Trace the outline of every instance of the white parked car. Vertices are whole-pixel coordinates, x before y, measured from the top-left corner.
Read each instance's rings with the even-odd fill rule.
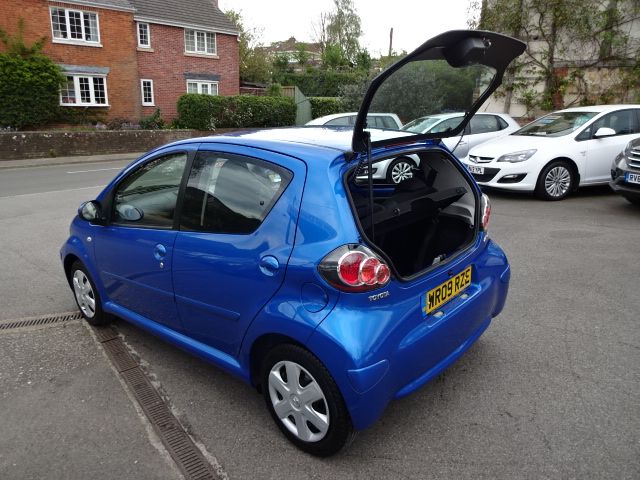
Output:
[[[468,157],[462,160],[480,185],[507,190],[530,191],[547,200],[562,200],[579,186],[606,184],[610,181],[611,162],[629,141],[640,136],[640,105],[604,105],[564,109],[542,117],[507,136],[490,141],[471,149]]]
[[[316,118],[306,123],[306,125],[316,125],[353,127],[355,123],[357,112],[346,112],[344,113],[332,114]],[[401,129],[403,125],[399,117],[393,113],[369,113],[367,116],[367,127],[372,128],[391,129],[396,130]]]
[[[467,156],[470,148],[497,137],[506,135],[519,129],[519,124],[510,116],[506,114],[488,113],[477,113],[471,119],[461,136],[447,137],[442,140],[448,149],[461,159]],[[376,163],[373,174],[373,180],[383,180],[389,183],[397,184],[413,176],[413,169],[419,165],[419,158],[409,155]],[[464,113],[448,113],[421,117],[413,120],[402,127],[403,131],[422,134],[427,133],[433,134],[444,133],[457,127],[463,121]]]
[[[476,113],[466,127],[462,136],[450,137],[443,139],[443,143],[459,158],[463,158],[467,156],[470,149],[493,138],[504,136],[517,130],[521,127],[510,115],[499,113]],[[434,133],[445,132],[458,126],[463,121],[464,113],[448,113],[417,118],[406,124],[401,129],[417,133]]]

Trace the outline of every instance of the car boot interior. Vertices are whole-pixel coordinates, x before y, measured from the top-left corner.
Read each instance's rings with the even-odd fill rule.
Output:
[[[475,223],[476,201],[472,188],[467,179],[454,164],[450,156],[440,148],[415,153],[419,160],[419,165],[413,172],[413,177],[395,186],[384,184],[374,184],[372,205],[369,199],[368,181],[349,175],[349,191],[363,232],[370,241],[389,258],[400,277],[410,277],[453,256],[472,242],[476,233]]]

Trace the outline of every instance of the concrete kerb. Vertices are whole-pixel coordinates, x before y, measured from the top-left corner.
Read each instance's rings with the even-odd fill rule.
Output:
[[[9,169],[44,166],[92,163],[115,161],[131,161],[143,155],[146,152],[136,152],[132,153],[123,153],[83,156],[75,156],[59,157],[11,160],[2,160],[0,156],[0,169]]]

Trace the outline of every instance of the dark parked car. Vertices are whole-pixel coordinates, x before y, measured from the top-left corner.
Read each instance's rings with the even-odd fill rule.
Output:
[[[127,167],[92,201],[82,204],[60,253],[64,268],[82,314],[92,324],[104,324],[115,314],[259,387],[275,423],[291,442],[306,452],[325,457],[339,451],[358,431],[375,423],[390,401],[412,393],[458,359],[479,337],[505,305],[511,271],[504,252],[487,234],[491,206],[469,173],[441,141],[442,137],[459,135],[480,105],[498,86],[508,64],[525,49],[522,42],[492,32],[453,31],[435,37],[372,80],[352,130],[311,127],[269,130],[180,141],[154,150]],[[367,112],[376,105],[404,117],[429,114],[438,104],[421,91],[414,99],[395,95],[403,84],[424,81],[433,62],[446,80],[459,73],[467,80],[468,90],[455,93],[456,109],[468,112],[452,129],[437,134],[365,130]],[[409,154],[420,157],[420,168],[405,183],[380,185],[357,174],[364,166]]]
[[[630,202],[636,205],[640,205],[640,137],[630,141],[622,152],[614,160],[611,171],[611,180],[610,185],[613,190],[623,196]]]

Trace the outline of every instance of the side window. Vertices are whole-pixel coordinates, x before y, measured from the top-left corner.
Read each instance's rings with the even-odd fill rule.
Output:
[[[114,223],[133,226],[149,226],[165,228],[172,228],[178,194],[187,159],[187,153],[181,152],[157,158],[151,161],[132,173],[121,182],[116,189],[112,219]]]
[[[590,129],[590,135],[594,134],[602,127],[612,128],[616,133],[616,135],[625,135],[639,132],[637,118],[635,110],[628,109],[626,110],[622,110],[608,114],[595,122]]]
[[[494,132],[499,130],[497,121],[495,116],[491,115],[476,115],[471,118],[470,124],[470,128],[471,134],[477,134]]]
[[[495,118],[497,121],[499,126],[498,130],[502,130],[508,127],[508,123],[502,118],[497,116]]]
[[[325,123],[325,125],[330,126],[347,126],[352,125],[349,120],[349,116],[344,116],[346,117],[339,117],[331,120]]]
[[[459,126],[462,120],[462,117],[455,117],[443,121],[439,123],[427,132],[430,133],[443,133],[449,130],[454,129]]]
[[[380,117],[383,123],[383,128],[385,128],[397,130],[398,126],[394,120],[390,117],[384,116],[386,117]]]
[[[181,213],[181,229],[214,233],[247,234],[257,229],[292,179],[292,173],[285,169],[267,162],[231,154],[212,152],[199,152],[195,159],[189,176]]]

